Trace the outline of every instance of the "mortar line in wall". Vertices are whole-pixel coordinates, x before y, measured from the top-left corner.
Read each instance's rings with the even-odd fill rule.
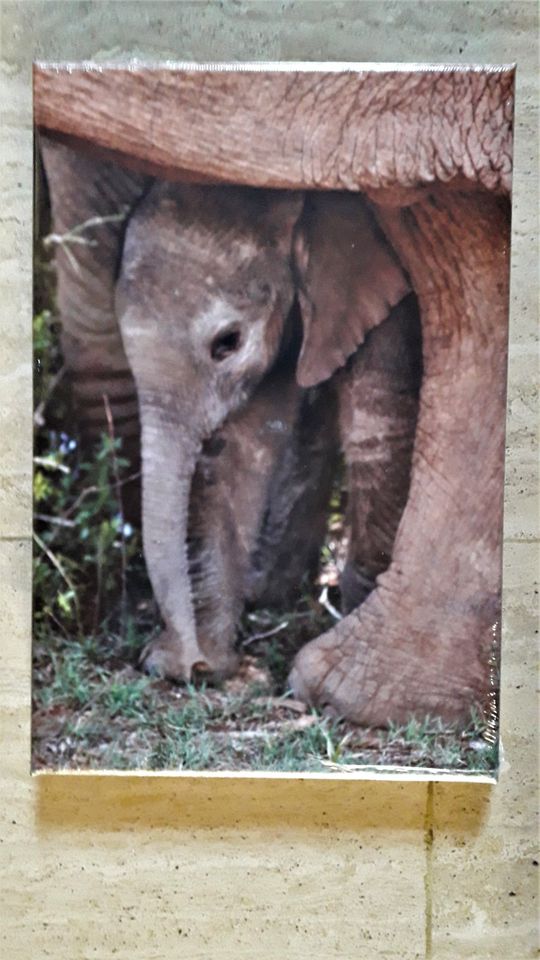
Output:
[[[424,878],[425,906],[425,922],[424,926],[425,938],[425,960],[432,960],[432,933],[433,911],[432,887],[433,875],[432,871],[433,865],[433,846],[434,840],[433,817],[434,789],[434,782],[429,782],[427,786],[426,801],[424,820],[425,873]]]

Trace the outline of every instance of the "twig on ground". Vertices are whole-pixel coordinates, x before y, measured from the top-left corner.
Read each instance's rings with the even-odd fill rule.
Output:
[[[342,615],[331,603],[328,598],[328,586],[325,586],[322,591],[317,601],[337,620],[342,620]]]
[[[252,644],[263,639],[273,636],[285,629],[289,625],[289,621],[287,619],[273,628],[273,629],[252,635],[243,641],[242,642],[242,647],[247,647]]]
[[[312,609],[305,612],[288,612],[287,615],[289,621],[294,620],[311,618],[313,615]],[[262,624],[269,622],[270,618],[267,616],[260,617],[259,613],[251,612],[246,615],[246,616],[249,621]]]
[[[71,638],[68,631],[64,625],[56,616],[53,611],[49,608],[48,614],[56,625],[61,630],[65,637],[68,641],[68,643]]]
[[[76,525],[76,521],[66,519],[62,517],[55,517],[45,514],[36,513],[35,518],[44,522],[63,527],[72,528]]]
[[[73,582],[67,573],[60,561],[34,530],[33,538],[37,545],[45,554],[64,580],[70,590],[73,594],[78,631],[82,633],[82,626],[80,618],[80,613],[77,593]]]
[[[70,507],[64,511],[61,515],[64,518],[69,517],[86,498],[88,496],[94,493],[98,493],[108,489],[108,485],[104,484],[105,485],[93,485],[86,488],[82,491]],[[138,471],[119,481],[119,486],[122,486],[141,477],[141,471]]]
[[[71,472],[70,468],[63,464],[58,463],[55,461],[49,458],[37,456],[33,456],[33,462],[38,465],[47,468],[45,469],[57,470],[67,475],[69,475]]]
[[[96,485],[93,485],[86,488],[80,493],[71,506],[62,512],[61,516],[65,519],[69,517],[86,498],[88,496],[94,493],[100,492],[104,488]]]

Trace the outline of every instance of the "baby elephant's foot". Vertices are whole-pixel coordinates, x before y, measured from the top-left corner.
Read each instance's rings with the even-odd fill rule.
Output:
[[[140,663],[145,672],[154,677],[166,678],[180,682],[190,682],[194,674],[198,671],[202,672],[208,668],[201,653],[200,660],[195,656],[186,656],[185,650],[177,637],[171,634],[168,630],[164,630],[143,648],[140,658]]]
[[[217,684],[231,677],[237,672],[240,663],[240,659],[232,646],[217,646],[212,643],[208,643],[204,635],[200,636],[200,644],[203,654],[204,662],[204,666],[196,670],[197,675],[197,679],[210,683]]]
[[[140,659],[143,670],[152,676],[171,679],[180,682],[218,682],[232,675],[238,667],[238,658],[233,651],[218,651],[209,656],[199,647],[189,657],[179,642],[167,629],[144,647]]]

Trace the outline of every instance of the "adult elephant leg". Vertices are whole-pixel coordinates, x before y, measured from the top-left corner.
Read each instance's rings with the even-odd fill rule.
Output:
[[[345,369],[335,376],[339,405],[340,436],[347,469],[346,485],[348,493],[345,525],[348,541],[346,563],[340,579],[342,610],[347,614],[364,601],[375,585],[376,577],[387,569],[390,563],[396,531],[408,496],[412,453],[416,426],[422,365],[420,319],[416,297],[411,294],[392,310],[388,318],[368,334],[365,341]]]
[[[150,179],[41,136],[40,145],[49,188],[54,232],[56,239],[57,302],[62,324],[61,344],[64,357],[71,379],[76,418],[81,427],[83,441],[90,444],[109,429],[107,403],[112,417],[115,435],[121,438],[133,472],[138,471],[139,451],[139,424],[137,400],[133,378],[124,351],[114,305],[115,276],[119,260],[125,223],[129,211],[144,191]],[[138,485],[124,490],[126,501],[132,505],[131,516],[138,515]]]
[[[441,191],[405,210],[378,210],[378,218],[411,277],[419,299],[422,322],[424,372],[408,502],[397,533],[392,563],[364,604],[299,653],[290,676],[291,685],[297,694],[365,724],[384,725],[390,720],[400,722],[412,713],[439,715],[449,721],[464,718],[489,692],[490,674],[489,659],[499,632],[509,235],[508,202],[487,195],[450,193]]]

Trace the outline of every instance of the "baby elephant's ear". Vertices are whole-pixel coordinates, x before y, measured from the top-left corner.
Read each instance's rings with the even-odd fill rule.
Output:
[[[408,281],[393,252],[386,242],[361,195],[345,193],[309,194],[294,240],[294,255],[304,333],[297,371],[297,379],[301,386],[308,387],[323,381],[344,364],[363,341],[368,331],[384,320],[391,310],[410,290]]]

